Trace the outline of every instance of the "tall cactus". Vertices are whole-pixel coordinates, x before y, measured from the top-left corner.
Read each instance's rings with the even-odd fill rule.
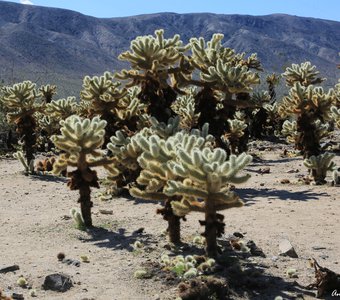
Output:
[[[119,55],[120,60],[128,61],[131,64],[132,70],[123,70],[115,76],[122,80],[131,80],[126,86],[141,86],[141,91],[138,97],[141,102],[148,105],[147,112],[161,122],[166,122],[172,116],[171,105],[176,98],[176,92],[174,88],[169,85],[168,81],[170,77],[178,77],[180,73],[188,72],[187,69],[188,66],[184,65],[184,57],[183,53],[187,48],[182,46],[182,42],[178,34],[168,39],[164,39],[164,30],[155,30],[155,36],[139,36],[131,42],[130,50]]]
[[[246,58],[244,53],[236,53],[232,49],[223,47],[222,42],[223,34],[214,34],[210,41],[206,42],[203,38],[194,38],[190,39],[190,44],[192,51],[190,62],[200,73],[200,81],[192,80],[189,83],[202,87],[195,97],[195,108],[197,113],[201,113],[198,119],[198,127],[201,127],[204,123],[209,122],[210,124],[211,133],[215,136],[217,145],[227,149],[221,137],[228,128],[227,120],[233,118],[237,107],[253,107],[255,103],[251,103],[249,94],[252,90],[252,86],[256,85],[260,82],[258,74],[251,71],[251,69],[262,70],[255,53]]]
[[[111,160],[105,157],[103,153],[99,148],[103,145],[105,132],[106,121],[98,119],[100,118],[95,116],[92,120],[88,119],[82,119],[76,115],[72,115],[65,120],[60,122],[61,126],[61,135],[56,135],[51,138],[57,148],[64,151],[58,158],[53,167],[53,174],[59,174],[69,166],[77,169],[68,173],[69,180],[68,185],[71,190],[79,190],[80,196],[78,201],[81,207],[81,211],[86,227],[92,227],[91,207],[93,206],[91,199],[91,191],[90,187],[94,187],[99,188],[98,179],[96,171],[91,170],[91,168],[105,165],[111,163]]]
[[[17,127],[17,131],[23,144],[23,149],[27,163],[27,165],[32,165],[35,155],[34,155],[37,137],[36,134],[36,128],[37,124],[35,116],[35,113],[43,110],[43,105],[38,104],[37,100],[40,96],[40,94],[36,89],[36,85],[30,81],[24,81],[24,82],[15,84],[12,86],[4,87],[3,90],[2,102],[8,108],[7,118],[9,123],[15,124]]]
[[[335,99],[335,94],[333,89],[331,89],[327,92],[324,91],[322,87],[315,87],[311,85],[304,87],[300,82],[296,82],[292,88],[291,88],[288,96],[284,97],[279,109],[279,113],[282,117],[295,116],[297,123],[297,130],[300,135],[297,144],[301,145],[304,158],[308,158],[313,155],[320,155],[320,141],[317,135],[317,129],[315,121],[319,120],[323,122],[327,121],[330,117],[330,109]]]
[[[230,183],[241,183],[249,180],[249,175],[238,175],[236,174],[252,161],[252,157],[243,153],[239,156],[231,155],[228,161],[226,152],[219,148],[215,149],[205,148],[203,149],[193,148],[190,152],[179,148],[177,152],[178,160],[169,164],[169,167],[174,174],[178,176],[179,180],[170,180],[164,192],[169,196],[173,196],[177,195],[182,197],[181,202],[172,202],[172,207],[176,215],[180,216],[184,216],[191,211],[197,211],[205,214],[205,220],[200,222],[205,228],[205,235],[207,243],[206,251],[209,256],[216,257],[218,253],[217,241],[217,237],[223,233],[225,224],[223,222],[224,216],[216,212],[229,208],[243,206],[239,198],[234,192],[230,191]]]

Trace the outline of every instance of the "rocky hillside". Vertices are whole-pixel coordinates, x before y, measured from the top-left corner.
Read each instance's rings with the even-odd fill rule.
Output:
[[[156,28],[164,28],[168,36],[179,33],[185,42],[191,37],[202,36],[209,39],[214,32],[222,32],[225,36],[225,45],[247,53],[257,52],[266,71],[282,72],[285,66],[307,60],[318,66],[324,76],[329,78],[327,85],[333,84],[339,76],[336,66],[339,61],[338,53],[340,49],[340,22],[278,14],[265,16],[201,14],[185,14],[165,13],[106,19],[95,18],[68,10],[17,4],[0,0],[0,78],[8,82],[30,79],[40,83],[51,82],[59,85],[59,95],[78,93],[84,75],[100,74],[106,70],[116,70],[125,66],[117,58],[118,54],[127,49],[132,39],[139,35],[152,34]]]

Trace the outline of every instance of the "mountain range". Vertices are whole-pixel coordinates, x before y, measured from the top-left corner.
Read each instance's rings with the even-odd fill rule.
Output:
[[[209,40],[213,33],[224,33],[224,46],[249,54],[256,52],[266,72],[282,73],[286,67],[294,63],[300,63],[308,60],[317,66],[323,77],[327,77],[326,86],[332,86],[340,75],[336,67],[340,60],[338,53],[340,49],[340,22],[280,14],[261,16],[239,15],[227,15],[207,13],[184,14],[170,13],[162,13],[115,18],[97,18],[85,15],[69,10],[18,4],[0,0],[0,77],[6,84],[28,79],[41,84],[50,83],[58,85],[59,96],[78,95],[84,75],[101,75],[105,70],[116,71],[129,66],[117,58],[120,53],[129,49],[130,43],[136,36],[153,34],[156,29],[164,28],[166,37],[172,36],[176,33],[180,34],[182,41],[186,43],[192,37],[203,37]]]

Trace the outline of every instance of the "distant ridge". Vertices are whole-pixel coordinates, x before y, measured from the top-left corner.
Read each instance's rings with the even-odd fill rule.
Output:
[[[207,13],[184,14],[162,13],[115,18],[96,18],[68,10],[17,4],[0,0],[0,78],[8,82],[30,79],[40,84],[49,82],[58,84],[59,95],[78,94],[82,79],[86,75],[100,74],[107,70],[113,71],[127,66],[116,58],[119,54],[129,48],[130,41],[139,35],[153,34],[155,29],[164,28],[166,36],[171,36],[178,32],[185,43],[189,38],[201,36],[209,39],[214,32],[224,33],[224,45],[249,54],[256,51],[266,71],[281,73],[287,65],[308,60],[317,66],[323,76],[328,78],[327,85],[331,86],[340,75],[335,66],[339,63],[340,39],[340,22],[279,14],[263,16],[235,15],[226,15]]]

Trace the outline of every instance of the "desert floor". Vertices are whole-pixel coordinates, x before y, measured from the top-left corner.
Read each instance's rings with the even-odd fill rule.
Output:
[[[3,157],[0,162],[0,269],[15,264],[21,268],[17,271],[0,274],[0,287],[10,294],[15,293],[23,294],[25,299],[30,299],[28,288],[21,288],[16,283],[21,274],[37,292],[37,299],[142,299],[176,299],[178,281],[162,273],[158,264],[162,254],[200,252],[204,251],[192,243],[193,237],[204,231],[197,221],[204,217],[197,213],[190,214],[182,225],[183,246],[172,251],[164,232],[167,223],[155,213],[160,204],[149,201],[120,198],[104,201],[94,198],[93,221],[95,228],[86,232],[76,229],[68,211],[73,207],[77,207],[78,192],[69,190],[66,185],[66,179],[49,176],[26,176],[21,173],[22,167],[18,161]],[[314,299],[315,291],[302,290],[295,282],[305,286],[315,281],[314,270],[307,263],[312,256],[322,265],[340,274],[340,198],[339,187],[310,185],[300,182],[299,178],[308,174],[301,157],[282,157],[283,150],[292,148],[283,143],[255,142],[250,151],[260,157],[244,170],[253,176],[247,183],[237,186],[236,190],[246,204],[242,207],[223,211],[226,227],[221,242],[235,232],[242,232],[247,240],[253,240],[265,253],[266,257],[247,256],[235,253],[235,258],[240,257],[244,268],[251,266],[259,271],[253,276],[257,284],[244,284],[234,288],[231,299],[273,299],[279,295],[286,299]],[[61,272],[72,277],[74,285],[69,291],[62,293],[44,290],[41,286],[46,275]],[[295,248],[298,258],[279,256],[279,242],[287,238]],[[90,263],[81,263],[79,267],[60,262],[56,257],[59,252],[65,253],[66,257],[79,260],[81,255],[88,255]],[[134,279],[134,271],[148,268],[151,279]],[[289,278],[287,271],[290,267],[297,270],[297,278]],[[132,246],[137,239],[145,246],[136,252]],[[99,210],[113,210],[113,215],[102,214]],[[269,173],[261,174],[260,169],[270,168]],[[334,161],[340,166],[339,151]],[[290,183],[282,184],[281,179],[288,179]],[[332,181],[330,175],[326,181]]]

